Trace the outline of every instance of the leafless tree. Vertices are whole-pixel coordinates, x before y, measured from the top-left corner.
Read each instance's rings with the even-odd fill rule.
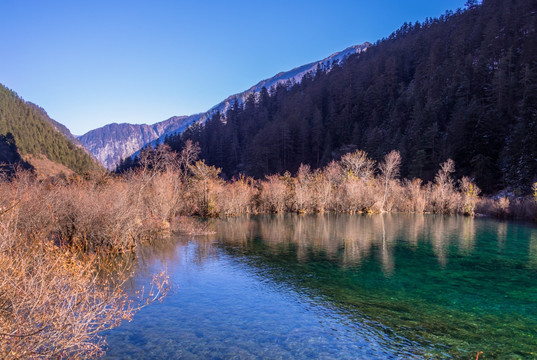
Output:
[[[383,194],[383,198],[381,206],[381,211],[384,212],[390,184],[393,180],[399,176],[400,167],[401,161],[401,157],[399,151],[393,150],[386,155],[383,162],[379,164],[379,168],[381,175],[381,179],[383,183],[383,187],[384,189]]]

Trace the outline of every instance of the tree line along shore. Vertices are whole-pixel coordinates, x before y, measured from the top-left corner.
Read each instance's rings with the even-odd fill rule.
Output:
[[[369,214],[386,212],[485,215],[533,220],[537,218],[537,195],[514,198],[489,198],[480,196],[480,189],[468,178],[454,179],[455,165],[451,159],[441,164],[433,181],[425,184],[419,179],[399,179],[401,156],[397,151],[389,152],[379,164],[371,160],[364,151],[354,151],[320,169],[313,170],[303,164],[294,176],[289,173],[269,175],[260,180],[243,176],[226,182],[218,176],[221,170],[198,159],[200,150],[197,144],[188,142],[179,155],[164,145],[141,152],[139,167],[119,175],[102,171],[87,174],[39,180],[30,172],[22,170],[0,182],[0,358],[48,358],[52,357],[87,358],[102,356],[105,342],[101,331],[118,326],[122,320],[129,320],[138,309],[165,296],[170,287],[166,273],[156,274],[150,290],[136,299],[130,299],[123,285],[135,269],[135,254],[140,245],[175,231],[202,233],[206,230],[190,219],[197,217],[217,217],[290,212],[302,214],[323,212]]]

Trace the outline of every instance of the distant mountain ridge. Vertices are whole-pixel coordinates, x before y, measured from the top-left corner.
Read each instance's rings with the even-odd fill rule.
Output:
[[[183,130],[197,119],[197,115],[191,116],[175,116],[161,122],[151,125],[143,124],[113,123],[91,131],[77,138],[95,157],[102,165],[109,169],[113,169],[122,159],[135,153],[147,144],[157,140],[166,134]]]
[[[151,125],[143,124],[114,123],[92,130],[77,138],[84,147],[89,150],[102,165],[109,169],[114,169],[119,163],[123,159],[137,153],[142,148],[147,145],[163,141],[166,136],[181,133],[189,126],[197,122],[203,123],[218,111],[224,115],[236,100],[241,105],[252,94],[258,94],[264,87],[269,90],[277,85],[300,82],[305,75],[315,71],[319,68],[328,69],[351,55],[360,53],[366,50],[372,44],[366,43],[349,47],[322,60],[297,67],[289,71],[279,73],[273,77],[259,82],[247,90],[230,96],[204,113],[187,116],[175,116],[169,119]]]

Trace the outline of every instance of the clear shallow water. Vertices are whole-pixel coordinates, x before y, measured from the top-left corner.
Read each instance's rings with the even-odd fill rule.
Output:
[[[211,225],[218,234],[208,237],[175,238],[146,249],[140,258],[140,270],[132,282],[134,288],[148,281],[151,272],[165,265],[178,289],[162,303],[149,306],[136,315],[134,320],[106,333],[109,346],[108,359],[155,359],[177,358],[192,359],[309,358],[328,359],[475,359],[476,351],[484,351],[479,359],[537,359],[537,228],[528,225],[491,220],[425,215],[380,215],[374,216],[320,215],[316,216],[269,216],[215,220]]]

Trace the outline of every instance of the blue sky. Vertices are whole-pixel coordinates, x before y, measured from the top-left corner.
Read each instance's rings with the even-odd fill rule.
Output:
[[[295,67],[324,58],[349,46],[386,37],[404,22],[422,21],[427,17],[437,17],[446,11],[464,7],[465,0],[385,0],[369,1],[357,0],[341,1],[291,0],[251,1],[234,0],[222,1],[184,0],[108,1],[0,0],[0,83],[12,89],[25,99],[44,107],[52,118],[64,124],[76,135],[112,122],[155,123],[176,115],[187,115],[205,111],[230,95],[245,90],[259,81]]]

